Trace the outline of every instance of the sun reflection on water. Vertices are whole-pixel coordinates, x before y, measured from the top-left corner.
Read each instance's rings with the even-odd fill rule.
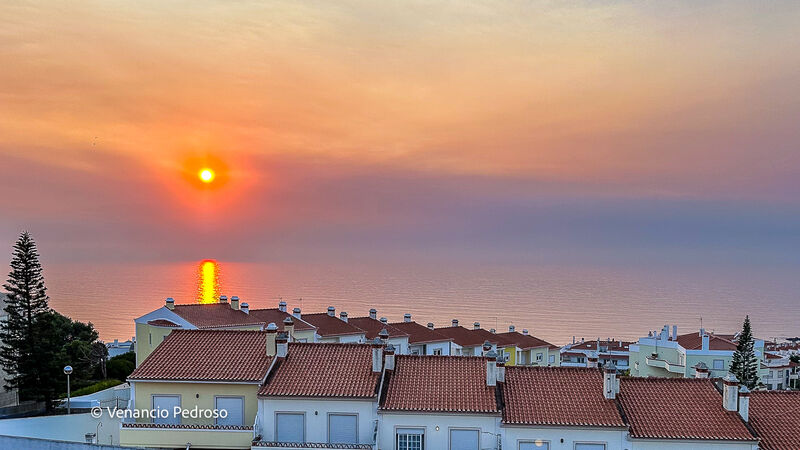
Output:
[[[219,279],[219,264],[214,260],[205,260],[200,262],[198,269],[198,278],[197,299],[198,303],[217,303],[220,294]]]

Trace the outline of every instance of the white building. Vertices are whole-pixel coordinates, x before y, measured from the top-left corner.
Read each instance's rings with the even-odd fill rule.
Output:
[[[454,354],[454,344],[452,339],[439,333],[433,329],[433,324],[428,324],[428,326],[423,326],[413,321],[411,314],[405,313],[403,322],[391,323],[393,327],[408,335],[409,349],[407,354],[418,355],[427,355],[446,356]],[[381,322],[388,323],[385,318],[380,318]]]

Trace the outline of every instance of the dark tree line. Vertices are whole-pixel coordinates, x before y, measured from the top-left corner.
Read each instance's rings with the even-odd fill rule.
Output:
[[[7,318],[0,326],[0,362],[7,373],[3,384],[6,390],[17,389],[20,400],[45,401],[48,410],[52,410],[59,395],[65,391],[64,365],[71,365],[74,370],[72,379],[76,388],[92,379],[105,378],[107,349],[104,344],[98,341],[98,334],[91,323],[86,324],[69,319],[50,308],[36,244],[28,232],[23,232],[15,244],[7,283],[2,286],[8,294],[4,311]]]

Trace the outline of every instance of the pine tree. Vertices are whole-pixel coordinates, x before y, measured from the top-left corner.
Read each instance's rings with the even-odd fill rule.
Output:
[[[2,286],[7,293],[7,303],[4,309],[7,319],[0,327],[0,362],[4,367],[8,375],[4,381],[6,390],[18,389],[20,400],[44,400],[49,402],[52,398],[42,389],[51,380],[42,380],[43,375],[40,367],[43,362],[38,352],[42,350],[41,345],[40,333],[37,327],[37,320],[50,311],[38,252],[35,243],[28,232],[23,232],[15,244],[7,283]]]
[[[738,338],[738,344],[731,363],[729,372],[735,375],[738,379],[740,383],[746,386],[750,389],[754,389],[759,381],[758,373],[759,363],[754,350],[754,344],[749,317],[747,315],[744,321],[742,330]]]

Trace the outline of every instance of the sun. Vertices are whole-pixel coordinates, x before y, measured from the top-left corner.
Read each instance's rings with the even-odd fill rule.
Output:
[[[208,168],[203,168],[198,172],[198,176],[201,181],[205,183],[210,183],[215,180],[216,175],[214,171],[212,169]]]

